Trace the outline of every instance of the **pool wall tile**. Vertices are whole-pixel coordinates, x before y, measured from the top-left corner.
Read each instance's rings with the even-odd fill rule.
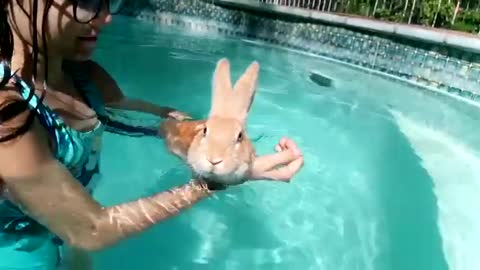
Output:
[[[138,0],[130,2],[124,11],[125,14],[161,24],[173,25],[195,31],[212,31],[222,35],[260,39],[265,42],[308,52],[327,57],[399,77],[427,87],[435,87],[480,102],[480,58],[479,54],[448,46],[411,40],[403,38],[350,29],[333,25],[309,21],[295,17],[282,17],[269,14],[263,14],[221,7],[214,4],[210,1],[196,0]]]

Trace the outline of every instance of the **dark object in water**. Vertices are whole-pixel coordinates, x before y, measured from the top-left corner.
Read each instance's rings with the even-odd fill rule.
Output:
[[[326,76],[316,72],[311,72],[309,77],[311,81],[312,81],[318,85],[324,87],[333,87],[333,79],[330,78]]]

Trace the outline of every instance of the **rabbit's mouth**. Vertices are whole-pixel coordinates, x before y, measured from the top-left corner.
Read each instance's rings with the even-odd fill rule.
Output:
[[[224,164],[212,165],[208,162],[204,161],[205,162],[195,162],[189,164],[196,176],[201,178],[210,179],[217,182],[222,183],[235,183],[240,181],[245,178],[245,174],[246,174],[248,170],[248,164],[235,165],[226,163]]]

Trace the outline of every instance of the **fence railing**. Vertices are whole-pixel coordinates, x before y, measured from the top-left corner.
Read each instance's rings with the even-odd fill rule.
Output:
[[[251,0],[269,4],[309,9],[325,12],[359,15],[386,21],[422,25],[431,27],[448,29],[472,33],[480,34],[480,0]]]

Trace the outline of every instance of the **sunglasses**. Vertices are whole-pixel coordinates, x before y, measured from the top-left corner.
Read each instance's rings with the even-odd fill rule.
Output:
[[[125,0],[72,0],[73,6],[73,11],[75,20],[81,23],[88,23],[95,19],[99,16],[100,12],[106,8],[110,14],[114,15],[120,13],[125,5]]]

